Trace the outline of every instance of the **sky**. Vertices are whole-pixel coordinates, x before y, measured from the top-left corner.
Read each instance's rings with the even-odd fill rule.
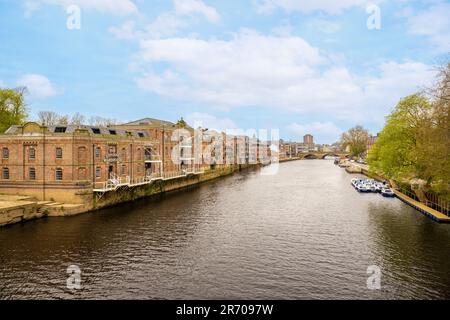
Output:
[[[286,140],[299,141],[306,132],[313,134],[317,143],[334,143],[342,132],[356,125],[362,125],[374,134],[382,129],[385,118],[401,98],[431,86],[435,80],[436,66],[448,62],[450,50],[450,1],[434,0],[380,0],[368,2],[361,0],[144,0],[0,0],[0,87],[26,86],[28,91],[26,99],[32,120],[41,109],[70,115],[79,112],[87,117],[100,116],[125,122],[147,117],[176,121],[182,117],[190,123],[220,130],[233,129],[279,129],[280,137]]]

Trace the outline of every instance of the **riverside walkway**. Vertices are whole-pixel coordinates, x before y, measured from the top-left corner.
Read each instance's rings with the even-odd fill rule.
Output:
[[[441,223],[450,223],[450,217],[445,215],[444,214],[425,205],[409,197],[397,190],[393,189],[394,192],[399,199],[413,207],[417,210],[434,220]]]

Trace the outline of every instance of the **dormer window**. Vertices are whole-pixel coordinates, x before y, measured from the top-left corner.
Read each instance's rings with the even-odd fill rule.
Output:
[[[92,132],[95,134],[100,134],[101,132],[99,128],[92,128]]]
[[[116,135],[117,134],[116,130],[111,130],[110,128],[109,133],[112,135]]]
[[[54,132],[57,133],[65,133],[67,128],[65,127],[56,127]]]

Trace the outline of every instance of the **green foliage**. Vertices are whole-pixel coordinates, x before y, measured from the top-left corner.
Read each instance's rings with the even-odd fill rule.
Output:
[[[428,189],[450,199],[449,187],[450,177],[450,135],[448,103],[444,103],[444,108],[439,100],[432,101],[420,94],[415,94],[402,99],[391,114],[387,118],[386,123],[375,144],[369,153],[368,160],[371,171],[380,173],[388,177],[401,182],[410,182],[414,179],[419,179],[425,182]]]
[[[357,126],[350,129],[346,132],[342,134],[341,139],[341,144],[343,148],[349,147],[351,152],[352,156],[360,157],[366,150],[367,146],[368,135],[368,131],[361,126]]]
[[[24,89],[4,89],[0,88],[0,133],[4,133],[10,126],[24,123],[27,117],[27,111],[24,99]]]

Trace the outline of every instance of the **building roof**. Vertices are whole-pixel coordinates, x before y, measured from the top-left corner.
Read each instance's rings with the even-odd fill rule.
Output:
[[[162,126],[175,126],[175,124],[169,121],[162,120],[151,118],[145,118],[141,119],[127,123],[122,124],[125,125],[143,125]]]
[[[147,132],[139,130],[126,130],[121,128],[109,127],[96,126],[86,125],[64,125],[52,125],[46,126],[48,132],[56,134],[73,134],[77,129],[86,130],[92,135],[104,135],[121,136],[126,137],[129,135],[133,136],[137,138],[145,138],[150,136]],[[22,133],[22,128],[28,124],[22,125],[13,125],[4,133],[9,135],[20,134]]]

